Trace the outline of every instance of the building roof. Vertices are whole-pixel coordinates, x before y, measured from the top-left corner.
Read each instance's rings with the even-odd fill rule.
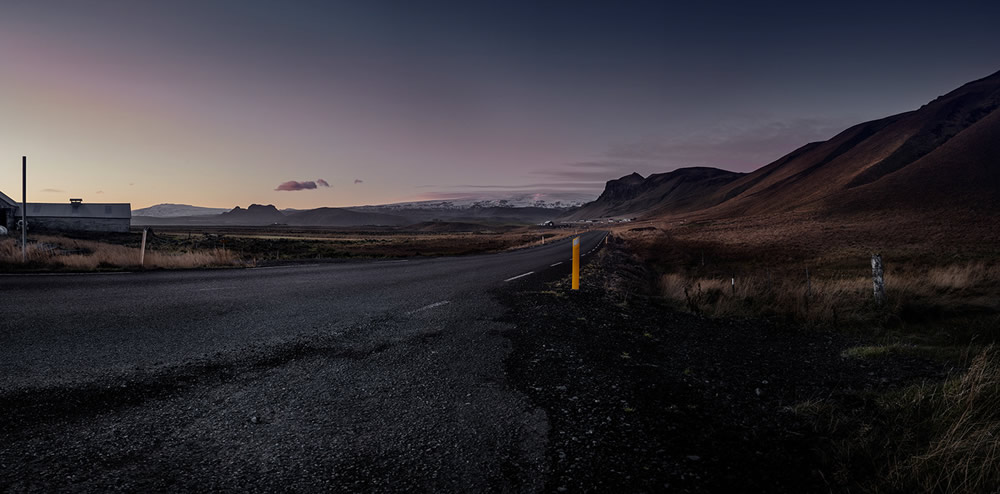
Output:
[[[12,199],[4,194],[3,192],[0,192],[0,203],[6,203],[7,205],[16,207],[17,206],[17,202]]]
[[[87,218],[120,219],[131,219],[131,203],[82,203],[78,205],[67,203],[27,203],[27,215],[30,221],[30,217]],[[18,207],[18,216],[21,208]]]

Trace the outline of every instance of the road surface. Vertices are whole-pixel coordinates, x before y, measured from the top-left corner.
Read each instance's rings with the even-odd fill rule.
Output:
[[[0,276],[0,417],[0,490],[318,490],[534,491],[543,488],[548,427],[545,411],[533,408],[505,379],[503,362],[510,343],[503,337],[502,308],[490,294],[495,289],[517,289],[540,277],[570,273],[569,239],[538,247],[490,255],[227,270],[108,274]],[[605,232],[583,233],[581,253],[596,250]]]

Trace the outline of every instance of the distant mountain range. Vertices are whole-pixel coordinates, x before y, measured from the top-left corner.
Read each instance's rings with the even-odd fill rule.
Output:
[[[173,217],[190,216],[215,215],[229,211],[228,209],[203,207],[181,204],[165,203],[131,211],[133,216],[160,217]]]
[[[580,206],[592,200],[593,194],[573,192],[560,192],[547,194],[513,194],[498,198],[491,198],[475,197],[441,200],[434,200],[398,203],[372,206],[360,206],[352,209],[376,209],[383,210],[406,209],[457,209],[506,207],[526,207],[550,209],[566,209]]]
[[[424,204],[420,207],[378,206],[367,206],[356,208],[319,208],[307,210],[278,210],[275,206],[254,204],[245,209],[238,206],[231,210],[215,214],[200,214],[185,216],[148,216],[133,214],[132,224],[139,226],[168,225],[198,225],[259,226],[276,225],[344,227],[367,226],[401,226],[431,222],[463,223],[469,225],[498,224],[529,224],[552,220],[566,212],[567,208],[511,207],[498,207],[475,205],[468,207],[434,207]]]
[[[277,224],[303,226],[401,226],[427,222],[463,223],[467,225],[496,224],[518,224],[537,223],[555,219],[573,207],[581,206],[588,194],[559,193],[556,200],[541,199],[538,194],[517,194],[498,199],[471,198],[414,202],[344,208],[327,207],[305,210],[288,209],[280,210],[274,206],[253,204],[245,209],[238,206],[231,210],[178,204],[161,204],[133,211],[132,223],[136,225],[221,225],[260,226]]]
[[[501,199],[479,199],[475,198],[444,200],[435,200],[340,208],[358,211],[385,212],[403,210],[452,210],[498,208],[517,208],[566,209],[581,206],[594,196],[580,193],[560,193],[559,196],[566,199],[549,200],[539,199],[536,194],[524,195],[516,195]],[[160,218],[193,216],[216,215],[230,212],[230,209],[204,207],[181,204],[164,203],[132,211],[133,216],[155,217]],[[290,209],[283,209],[284,214],[307,210]]]
[[[964,85],[916,110],[853,126],[827,141],[810,143],[751,173],[735,173],[712,168],[685,168],[644,178],[636,173],[608,182],[600,198],[562,216],[564,220],[681,215],[718,218],[797,211],[842,215],[886,210],[919,212],[949,210],[1000,212],[1000,71],[987,77]]]

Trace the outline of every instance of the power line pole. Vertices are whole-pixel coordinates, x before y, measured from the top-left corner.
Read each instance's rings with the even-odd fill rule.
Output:
[[[22,156],[22,216],[21,220],[22,240],[22,262],[26,262],[26,231],[27,227],[26,216],[26,156]]]

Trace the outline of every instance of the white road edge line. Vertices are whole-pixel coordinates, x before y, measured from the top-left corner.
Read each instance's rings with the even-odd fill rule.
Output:
[[[132,271],[117,271],[115,272],[89,272],[67,273],[2,273],[0,276],[23,276],[27,277],[38,276],[90,276],[113,275],[119,275],[132,274]]]
[[[563,263],[561,261],[550,265],[550,267],[554,267],[559,265]]]
[[[516,279],[530,275],[534,273],[534,271],[529,271],[531,272],[524,273],[504,280],[504,282],[508,282]]]
[[[322,264],[315,263],[313,264],[295,264],[272,266],[267,266],[248,268],[251,270],[278,269],[281,268],[309,267],[320,266]]]
[[[407,311],[407,315],[411,315],[419,312],[438,307],[449,304],[451,302],[445,299],[444,301],[436,302],[408,312]]]

